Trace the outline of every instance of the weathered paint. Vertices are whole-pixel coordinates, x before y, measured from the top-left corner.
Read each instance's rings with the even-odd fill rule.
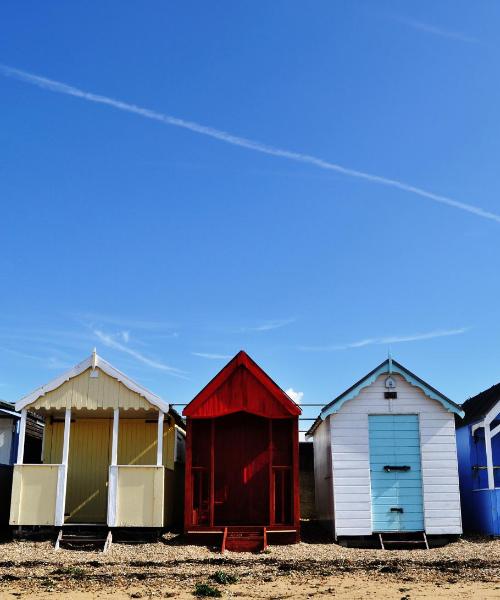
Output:
[[[370,474],[371,483],[372,527],[374,532],[390,532],[423,531],[424,527],[420,449],[419,423],[417,415],[369,415],[369,426]],[[404,467],[407,471],[397,471],[396,467]]]
[[[53,525],[55,518],[56,494],[59,469],[59,465],[14,465],[10,521],[10,525]]]
[[[164,467],[152,466],[118,466],[117,493],[118,500],[116,518],[116,527],[132,527],[136,526],[147,527],[162,527],[164,520],[164,506],[163,502],[164,492]]]
[[[97,377],[91,377],[92,369],[89,369],[63,383],[57,388],[40,397],[30,405],[31,409],[61,410],[67,408],[92,410],[121,408],[125,410],[129,409],[140,410],[138,409],[150,410],[154,408],[148,401],[137,393],[128,388],[124,384],[96,368]]]
[[[5,465],[11,464],[11,450],[13,438],[14,419],[10,418],[0,418],[0,464]]]
[[[313,441],[314,453],[314,468],[315,490],[316,516],[326,529],[331,530],[334,522],[334,498],[331,445],[330,424],[331,417],[327,417],[324,421],[321,422],[315,432]]]

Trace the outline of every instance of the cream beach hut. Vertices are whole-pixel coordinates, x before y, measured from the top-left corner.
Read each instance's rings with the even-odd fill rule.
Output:
[[[179,475],[183,458],[184,432],[182,419],[160,398],[125,375],[94,352],[89,357],[67,372],[18,401],[15,409],[21,412],[18,453],[13,476],[10,522],[12,526],[51,526],[60,528],[59,538],[64,539],[65,527],[86,525],[112,528],[162,528],[172,523],[178,483],[182,489],[182,479]],[[46,419],[43,441],[42,464],[25,464],[24,459],[26,421],[28,410]]]

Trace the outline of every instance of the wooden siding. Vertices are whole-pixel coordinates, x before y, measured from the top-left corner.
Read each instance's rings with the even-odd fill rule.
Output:
[[[58,465],[15,465],[14,470],[12,489],[10,525],[42,525],[53,526],[55,521],[56,498],[59,469]]]
[[[118,465],[156,465],[157,455],[157,441],[158,425],[156,420],[120,419],[118,441]],[[165,423],[163,434],[163,465],[169,469],[174,469],[175,429],[175,425],[169,426]]]
[[[98,377],[92,377],[90,368],[79,375],[65,382],[57,388],[45,394],[28,406],[33,409],[60,410],[67,408],[96,410],[101,409],[115,409],[113,408],[158,410],[137,393],[132,391],[120,382],[98,369]]]
[[[325,421],[321,422],[315,432],[313,440],[314,450],[314,469],[315,491],[316,513],[317,518],[330,530],[333,526],[334,519],[333,504],[333,481],[331,465],[332,464],[331,455],[330,422],[331,417],[327,417]]]
[[[111,421],[107,419],[90,419],[86,420],[76,420],[71,426],[65,513],[65,522],[72,523],[106,523],[107,509],[107,500],[108,468],[110,460],[111,434]]]
[[[67,522],[76,523],[93,523],[106,521],[107,504],[107,486],[109,473],[112,419],[77,419],[71,423],[66,509]],[[120,418],[118,440],[118,465],[156,465],[157,441],[157,420],[133,419]],[[165,422],[163,436],[163,465],[166,467],[164,501],[165,525],[170,524],[175,517],[175,494],[179,494],[182,503],[183,486],[175,483],[177,477],[168,475],[175,467],[175,449],[176,427]],[[44,453],[43,460],[44,464],[60,464],[62,457],[62,450],[64,423],[59,421],[52,422],[48,419],[45,429]],[[179,453],[183,455],[182,448]]]
[[[118,441],[118,464],[127,465],[156,465],[157,434],[157,421],[146,422],[142,419],[132,419],[120,418]],[[61,460],[64,423],[57,421],[53,422],[47,421],[45,428],[45,434],[43,462],[47,464],[59,464]],[[174,469],[175,435],[175,425],[169,426],[165,424],[163,436],[163,465],[169,469]],[[85,422],[89,423],[103,421],[99,419],[76,419],[72,424],[70,439],[73,432],[73,426],[77,423]],[[108,419],[109,424],[112,428],[112,419]]]
[[[118,466],[117,521],[116,526],[121,527],[139,526],[144,527],[163,527],[164,517],[164,467],[148,466]]]
[[[386,373],[368,387],[364,388],[356,398],[347,402],[331,419],[332,468],[334,481],[335,536],[370,535],[372,530],[368,421],[368,414],[419,414],[424,501],[425,530],[429,534],[459,534],[462,530],[461,523],[454,415],[446,411],[440,403],[430,399],[419,389],[411,385],[398,375],[392,375],[397,381],[397,399],[389,400],[384,399]],[[320,487],[327,484],[321,482],[321,476],[317,483]]]

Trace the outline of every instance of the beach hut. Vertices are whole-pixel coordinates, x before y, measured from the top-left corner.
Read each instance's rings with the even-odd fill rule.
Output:
[[[222,550],[258,550],[266,547],[267,543],[291,543],[299,540],[299,479],[298,420],[301,410],[290,398],[245,352],[240,351],[184,409],[187,427],[185,509],[185,532],[192,539],[205,540],[209,538],[221,545]]]
[[[83,541],[95,531],[98,540],[104,530],[109,544],[111,528],[147,528],[160,529],[171,523],[175,501],[182,496],[176,494],[177,472],[181,467],[176,459],[183,454],[181,446],[184,442],[183,421],[160,398],[135,382],[97,355],[94,350],[92,355],[61,376],[34,391],[16,403],[16,410],[21,412],[19,442],[13,478],[10,524],[17,526],[40,526],[59,527],[59,543]],[[28,411],[45,418],[42,464],[26,463],[25,435]]]
[[[313,438],[317,516],[331,531],[336,539],[348,543],[355,537],[369,537],[384,547],[413,543],[427,547],[427,535],[451,536],[462,533],[454,415],[463,415],[459,406],[390,357],[324,407],[308,433]]]
[[[0,526],[8,526],[9,520],[13,468],[17,455],[21,415],[10,402],[0,401],[0,520]],[[43,422],[32,414],[28,412],[26,422],[25,445],[25,455],[31,463],[41,463],[43,428]]]
[[[457,439],[463,524],[465,531],[500,537],[500,383],[467,400],[462,406],[465,413],[464,419],[457,422]]]

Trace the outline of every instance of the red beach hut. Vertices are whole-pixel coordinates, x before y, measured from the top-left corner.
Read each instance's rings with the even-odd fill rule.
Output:
[[[206,540],[209,535],[219,536],[222,550],[257,550],[265,548],[268,543],[292,543],[299,540],[299,461],[298,420],[301,410],[279,386],[244,352],[240,351],[184,409],[187,425],[186,449],[185,532],[191,537]]]

